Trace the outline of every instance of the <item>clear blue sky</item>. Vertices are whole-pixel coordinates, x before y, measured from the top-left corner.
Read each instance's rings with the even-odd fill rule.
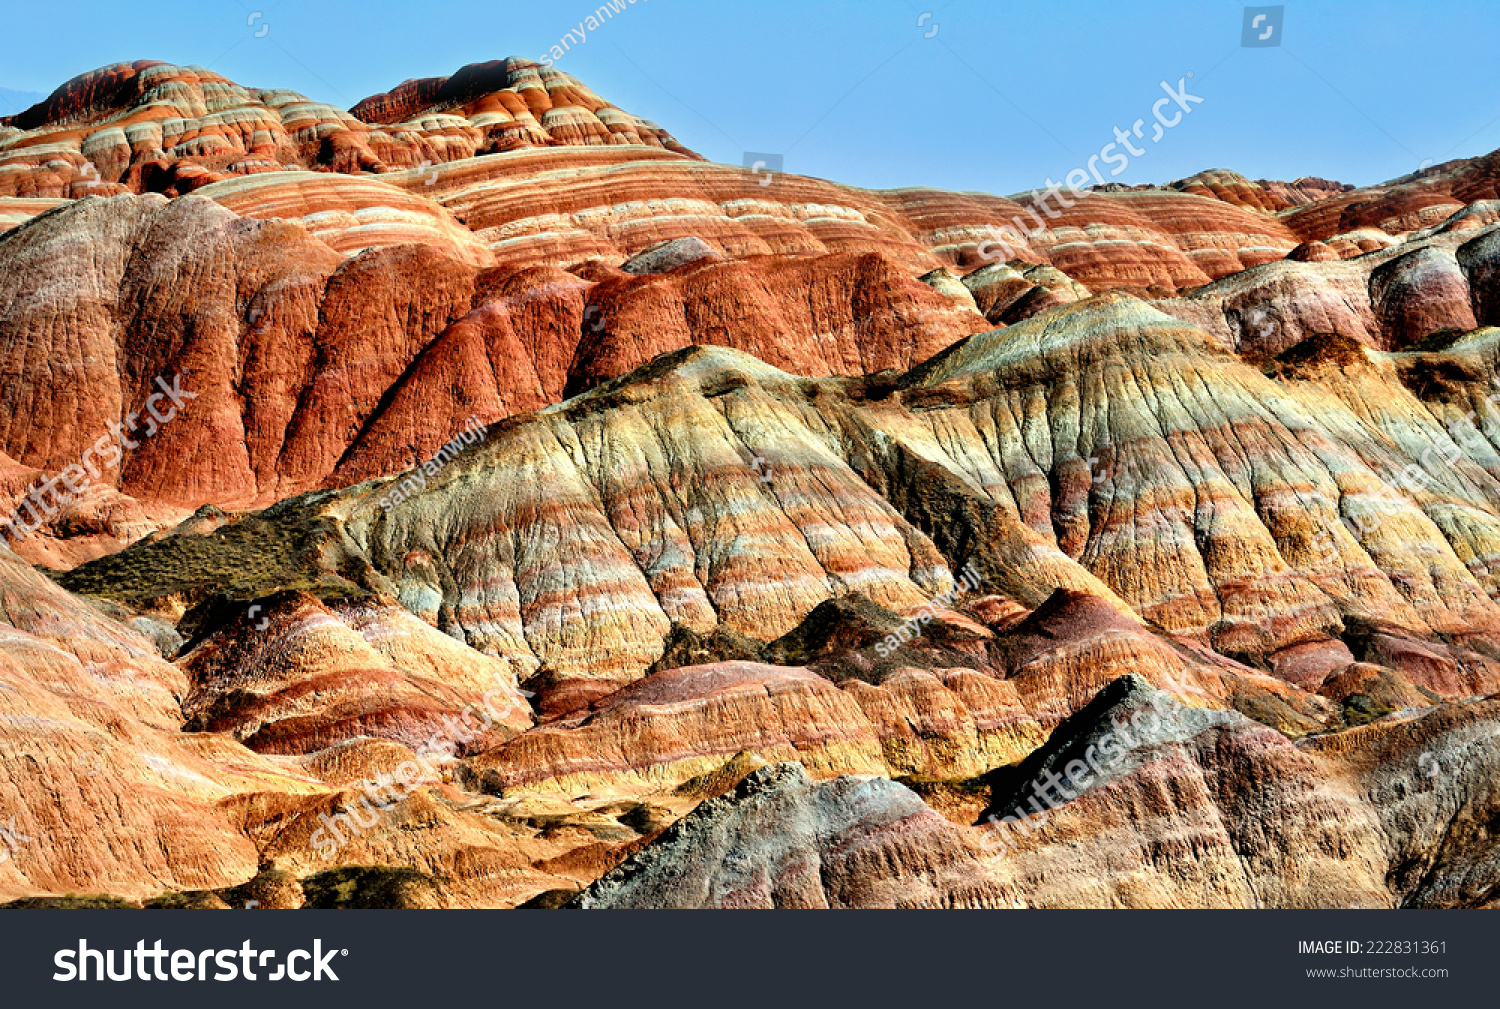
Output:
[[[1205,101],[1116,179],[1123,182],[1167,181],[1210,167],[1233,168],[1255,179],[1316,175],[1366,185],[1414,171],[1422,161],[1477,155],[1500,147],[1500,25],[1493,0],[1288,2],[1282,48],[1241,48],[1242,5],[1226,0],[1151,3],[1066,0],[1019,4],[977,0],[639,0],[558,62],[610,101],[667,127],[684,143],[715,160],[739,163],[744,150],[784,153],[786,170],[872,187],[920,185],[1011,194],[1058,178],[1114,139],[1111,128],[1150,118],[1163,78],[1174,82],[1193,70],[1188,89]],[[290,88],[343,107],[410,77],[446,75],[463,64],[514,55],[538,58],[593,9],[586,0],[543,3],[381,0],[211,0],[151,11],[109,0],[75,0],[66,4],[10,4],[0,89],[45,93],[75,74],[112,62],[141,59],[206,65],[246,86]]]

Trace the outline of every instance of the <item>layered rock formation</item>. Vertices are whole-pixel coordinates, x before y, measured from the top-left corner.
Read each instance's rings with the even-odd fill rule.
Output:
[[[1492,843],[1478,825],[1497,810],[1494,783],[1500,751],[1480,740],[1498,715],[1493,701],[1298,745],[1236,714],[1185,708],[1130,677],[1112,683],[1023,763],[988,784],[992,810],[973,828],[946,823],[910,791],[887,779],[849,776],[814,784],[797,763],[754,771],[729,795],[705,803],[574,899],[578,908],[711,907],[1453,907],[1489,903],[1497,880]],[[1432,869],[1450,859],[1455,870],[1435,880]]]
[[[392,603],[379,601],[343,602],[327,606],[300,592],[266,600],[225,623],[186,651],[179,664],[192,682],[181,708],[189,729],[227,733],[261,753],[309,753],[355,737],[386,738],[417,749],[429,738],[463,732],[462,749],[481,749],[532,724],[529,706],[516,690],[517,671],[505,662],[474,653]],[[463,710],[485,695],[494,714],[481,723]]]
[[[705,802],[652,844],[577,897],[574,906],[582,908],[666,907],[676,908],[1020,907],[1014,891],[1000,884],[985,864],[977,843],[929,809],[913,793],[886,779],[845,777],[815,785],[798,764],[780,764],[754,772],[730,796]],[[748,851],[741,838],[756,839]]]
[[[0,247],[0,326],[8,336],[0,367],[33,407],[0,420],[0,452],[53,477],[119,426],[120,459],[93,480],[145,503],[122,509],[114,528],[168,505],[182,508],[267,502],[309,488],[389,472],[435,454],[473,418],[486,423],[541,406],[635,367],[659,352],[698,343],[735,346],[805,373],[857,375],[887,367],[908,367],[986,323],[875,254],[703,264],[637,278],[601,267],[589,281],[557,270],[482,270],[490,254],[437,208],[392,190],[399,199],[430,208],[424,223],[390,212],[357,228],[373,246],[346,259],[302,222],[329,218],[329,200],[377,183],[328,175],[278,176],[276,186],[306,185],[306,198],[282,217],[256,221],[197,195],[168,202],[158,195],[81,201],[13,233]],[[178,377],[191,397],[152,437],[140,437],[156,377]],[[228,204],[261,191],[259,178],[222,184]],[[77,346],[76,364],[39,368],[55,346]],[[429,408],[436,388],[451,406],[436,415]],[[59,270],[79,281],[64,287],[52,283]],[[70,516],[48,513],[51,532]]]
[[[991,590],[1036,607],[1059,585],[1117,601],[1157,627],[1271,670],[1283,650],[1348,635],[1349,618],[1387,623],[1415,636],[1458,635],[1454,643],[1489,640],[1498,615],[1489,565],[1497,523],[1489,442],[1474,430],[1461,443],[1403,379],[1402,368],[1435,367],[1382,358],[1356,344],[1307,344],[1269,375],[1244,363],[1210,337],[1133,299],[1103,295],[962,342],[901,378],[814,381],[794,377],[727,349],[683,351],[558,407],[505,424],[474,449],[422,482],[394,476],[283,508],[274,525],[314,530],[328,545],[246,580],[242,549],[201,537],[175,537],[88,566],[67,584],[152,599],[221,582],[256,596],[304,564],[327,582],[383,593],[484,650],[532,657],[556,679],[600,682],[596,692],[639,676],[661,656],[672,623],[704,633],[719,625],[766,640],[794,629],[822,600],[855,592],[903,613],[946,592],[962,563],[973,563]],[[1461,664],[1477,693],[1495,682],[1495,666],[1470,646]],[[190,549],[200,570],[195,587],[175,574]],[[601,604],[579,609],[572,600],[592,596]],[[1457,360],[1452,349],[1422,359]]]
[[[1339,333],[1381,350],[1396,350],[1419,344],[1436,333],[1473,330],[1484,310],[1483,295],[1495,257],[1489,229],[1455,228],[1451,219],[1437,228],[1415,233],[1399,244],[1389,239],[1352,252],[1353,258],[1342,258],[1333,248],[1315,242],[1301,247],[1283,261],[1262,265],[1224,278],[1180,298],[1158,300],[1160,309],[1198,325],[1247,356],[1271,356],[1317,333]]]
[[[223,179],[293,168],[355,173],[415,168],[528,146],[620,144],[660,147],[696,158],[660,128],[609,105],[569,74],[519,58],[465,67],[452,77],[408,81],[390,95],[373,96],[346,112],[285,90],[246,89],[207,69],[141,61],[102,68],[69,81],[40,104],[0,121],[0,196],[67,198],[123,192],[181,194]]]
[[[307,786],[301,775],[279,769],[232,742],[181,735],[177,699],[187,686],[182,672],[163,659],[147,639],[56,588],[0,546],[0,663],[5,717],[0,722],[0,818],[8,827],[6,857],[0,864],[0,897],[84,889],[135,896],[149,887],[202,888],[230,885],[255,873],[254,847],[217,814],[216,802],[240,790],[267,788],[296,792]],[[204,751],[217,751],[238,773],[221,773]],[[152,838],[151,843],[121,844],[121,838]]]
[[[1211,170],[1162,188],[1106,186],[1070,197],[877,191],[708,163],[557,71],[514,59],[404,84],[345,113],[285,93],[246,90],[207,71],[139,62],[84,75],[0,131],[0,399],[0,814],[24,840],[0,850],[0,900],[98,892],[156,907],[627,907],[1487,906],[1494,904],[1500,674],[1499,210],[1491,155],[1361,190],[1310,177],[1282,184]]]

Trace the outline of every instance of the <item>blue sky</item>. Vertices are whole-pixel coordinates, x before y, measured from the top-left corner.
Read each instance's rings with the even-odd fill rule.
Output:
[[[1282,47],[1241,48],[1242,6],[1229,0],[1182,2],[879,0],[858,3],[775,0],[638,0],[557,63],[614,103],[663,125],[689,146],[715,160],[739,163],[745,150],[784,153],[786,170],[871,187],[917,185],[1012,194],[1057,179],[1114,140],[1112,129],[1150,118],[1164,79],[1174,84],[1192,70],[1187,90],[1205,100],[1114,180],[1161,183],[1210,167],[1232,168],[1256,179],[1315,175],[1366,185],[1414,171],[1423,161],[1471,156],[1500,148],[1500,26],[1491,0],[1289,2],[1285,6]],[[146,59],[206,65],[249,87],[286,87],[344,107],[410,77],[445,75],[463,64],[513,55],[540,58],[594,9],[586,0],[539,3],[375,0],[205,0],[153,17],[116,2],[76,0],[63,6],[13,5],[5,17],[8,37],[41,43],[8,47],[0,89],[46,93],[73,75],[114,61]]]

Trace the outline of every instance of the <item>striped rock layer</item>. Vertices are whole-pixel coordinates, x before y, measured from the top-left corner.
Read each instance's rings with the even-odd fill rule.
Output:
[[[1063,201],[912,189],[878,192],[703,162],[660,129],[608,105],[567,74],[515,59],[405,83],[344,113],[286,92],[247,90],[205,70],[142,62],[95,71],[0,127],[0,822],[16,817],[0,868],[0,898],[101,891],[140,900],[168,891],[200,906],[394,903],[409,906],[789,906],[1486,906],[1495,904],[1496,695],[1500,688],[1500,216],[1492,154],[1360,190],[1317,179],[1256,183],[1220,169],[1160,188],[1107,186]],[[1067,802],[1011,836],[981,826],[1013,813],[1047,772],[1069,779]],[[1160,722],[1099,763],[1108,736],[1149,706]],[[166,382],[188,393],[165,418],[145,419]],[[999,226],[1028,233],[997,255]]]
[[[1496,715],[1494,700],[1299,745],[1236,714],[1177,707],[1163,695],[1127,677],[1113,684],[1016,769],[1017,785],[992,787],[993,811],[973,827],[943,821],[909,789],[881,777],[845,775],[828,781],[812,781],[799,763],[776,764],[753,772],[731,794],[706,802],[577,896],[571,906],[581,908],[1042,907],[1183,908],[1492,906],[1497,876],[1490,842],[1479,825],[1496,810],[1495,776],[1500,750],[1484,742]]]
[[[0,547],[0,817],[9,838],[0,865],[0,900],[86,893],[146,902],[168,892],[197,894],[198,906],[239,907],[250,897],[267,907],[301,907],[297,882],[341,863],[411,867],[433,883],[431,906],[513,906],[544,890],[583,886],[619,861],[643,834],[615,819],[640,804],[618,803],[600,812],[561,801],[499,804],[478,813],[475,799],[449,786],[440,745],[427,758],[438,767],[399,795],[383,792],[386,809],[372,811],[364,783],[420,769],[413,748],[358,732],[372,729],[405,739],[442,724],[429,716],[491,704],[506,724],[493,729],[498,739],[531,723],[529,709],[506,683],[509,671],[397,609],[368,602],[319,605],[292,594],[248,616],[241,609],[175,666],[158,652],[161,624],[115,611],[114,617],[58,588]],[[225,702],[279,731],[260,754],[236,741],[246,730],[198,731],[183,716]],[[338,863],[321,855],[310,835],[354,808],[365,825],[347,829]],[[298,693],[284,684],[298,664],[311,673]],[[232,667],[240,678],[209,696],[215,676]],[[293,883],[267,894],[262,885],[279,873]],[[339,742],[313,749],[314,726]],[[232,645],[224,640],[225,626],[244,631]],[[688,805],[667,799],[679,814]]]
[[[277,507],[266,528],[302,528],[281,572],[262,574],[220,535],[179,534],[82,567],[66,579],[71,588],[149,601],[218,587],[251,598],[276,589],[289,572],[385,596],[475,648],[545,672],[548,685],[575,683],[584,704],[641,676],[662,658],[675,625],[706,635],[721,628],[765,643],[794,631],[822,602],[856,594],[908,616],[950,591],[957,571],[972,563],[985,589],[1035,609],[1061,588],[1097,597],[1172,637],[1167,649],[1193,648],[1259,669],[1310,694],[1327,686],[1340,705],[1351,691],[1332,682],[1352,663],[1368,662],[1400,673],[1387,696],[1467,697],[1495,690],[1497,482],[1489,393],[1497,331],[1480,330],[1444,350],[1377,353],[1352,340],[1309,340],[1261,368],[1250,365],[1207,334],[1129,297],[1105,294],[968,338],[901,376],[816,381],[786,374],[733,350],[693,347],[559,405],[497,425],[483,441],[435,473],[400,474]],[[1099,658],[1078,662],[1055,687],[1077,706],[1103,682],[1089,677]],[[199,566],[196,583],[179,575],[187,555]],[[1207,690],[1218,703],[1238,690]]]
[[[206,198],[148,196],[79,201],[10,234],[0,244],[0,365],[11,405],[0,420],[0,451],[22,467],[55,477],[70,465],[94,465],[92,485],[119,491],[141,503],[76,521],[53,510],[47,531],[18,546],[31,557],[75,561],[124,538],[142,517],[170,508],[267,503],[313,487],[382,475],[432,457],[472,420],[484,423],[536,409],[642,364],[662,352],[701,343],[734,346],[797,372],[856,375],[885,368],[906,368],[987,325],[979,314],[913,278],[879,253],[692,263],[672,273],[637,276],[603,268],[588,279],[553,268],[484,268],[486,249],[467,262],[450,248],[405,241],[345,258],[298,222],[245,218]],[[146,400],[178,375],[192,398],[146,438]],[[120,457],[112,467],[83,455],[123,423]],[[430,235],[470,234],[429,215]],[[46,536],[81,539],[76,550],[49,545]],[[311,191],[334,176],[303,174]]]
[[[158,376],[182,374],[199,398],[157,436],[129,449],[119,469],[97,482],[137,500],[74,509],[21,549],[30,557],[68,565],[133,537],[131,531],[200,505],[265,502],[312,487],[384,474],[435,454],[472,417],[488,422],[545,405],[678,347],[707,343],[738,347],[790,372],[856,375],[909,366],[984,325],[977,312],[1013,322],[1086,295],[1087,290],[1051,267],[988,266],[951,285],[915,283],[883,254],[700,260],[665,274],[630,275],[599,264],[570,273],[552,268],[482,269],[442,245],[396,244],[344,260],[300,225],[282,220],[246,221],[194,196],[164,203],[157,196],[81,201],[0,242],[6,308],[0,313],[18,402],[0,450],[30,469],[53,476],[78,460],[112,425],[133,421]],[[1491,230],[1440,232],[1352,262],[1279,262],[1243,271],[1185,297],[1155,303],[1248,354],[1274,353],[1320,332],[1342,332],[1375,347],[1400,347],[1497,317],[1485,293],[1497,251]],[[57,343],[78,340],[86,350],[75,366],[38,368]],[[81,281],[61,288],[52,281],[58,270]],[[342,176],[308,175],[309,186]]]
[[[28,110],[0,120],[0,196],[67,198],[124,192],[182,194],[223,179],[294,168],[349,173],[376,173],[420,167],[528,146],[621,144],[660,147],[696,158],[660,128],[611,106],[566,72],[518,58],[465,67],[451,78],[407,82],[392,96],[375,96],[347,112],[286,90],[246,89],[207,69],[146,61],[116,64],[77,77]]]

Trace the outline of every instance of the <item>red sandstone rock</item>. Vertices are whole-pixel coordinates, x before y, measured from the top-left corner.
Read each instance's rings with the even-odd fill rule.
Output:
[[[515,689],[517,666],[476,654],[389,602],[349,603],[326,607],[307,595],[291,593],[269,599],[220,628],[182,657],[181,664],[194,685],[181,704],[188,725],[199,731],[226,732],[260,753],[305,754],[361,735],[394,740],[417,752],[434,739],[462,753],[483,749],[532,723],[530,709]]]
[[[1287,257],[1290,260],[1302,262],[1321,262],[1339,260],[1339,255],[1322,242],[1311,241],[1302,243],[1290,252]]]
[[[0,499],[7,515],[37,482],[57,476],[176,374],[197,397],[18,545],[27,562],[82,567],[63,579],[98,602],[67,595],[0,548],[0,666],[12,691],[0,748],[21,833],[45,839],[0,866],[0,896],[105,890],[130,896],[263,885],[276,903],[299,904],[297,881],[246,883],[266,859],[305,879],[328,865],[316,832],[364,800],[365,779],[397,772],[491,689],[507,703],[497,722],[454,741],[463,764],[426,775],[330,857],[336,863],[419,867],[434,906],[508,906],[616,871],[579,902],[851,906],[1477,905],[1494,902],[1493,851],[1470,825],[1494,819],[1495,737],[1499,614],[1500,451],[1492,441],[1497,312],[1495,156],[1447,164],[1365,191],[1314,178],[1279,184],[1212,170],[1164,188],[1103,186],[1050,216],[1034,195],[1014,199],[916,189],[881,193],[703,163],[658,128],[610,107],[568,75],[514,59],[402,85],[345,113],[286,92],[250,91],[200,69],[138,62],[86,75],[0,130]],[[1000,869],[982,862],[986,835],[941,819],[898,785],[838,775],[905,776],[957,817],[992,770],[1060,766],[1150,683],[1175,698],[1174,730],[1066,805]],[[661,832],[694,801],[727,791],[763,761],[786,761],[684,823]],[[1034,233],[1007,264],[987,263],[998,226]],[[750,883],[727,863],[725,829],[754,864]],[[744,652],[689,661],[686,638]],[[832,847],[786,830],[798,818],[827,827]],[[100,835],[59,832],[103,808]],[[693,879],[670,893],[653,873],[663,865]],[[449,441],[473,420],[489,426],[484,437]],[[966,564],[985,584],[954,591]],[[516,681],[537,693],[537,726]]]
[[[358,104],[351,114],[289,92],[246,89],[206,69],[140,61],[102,68],[69,81],[39,105],[0,122],[0,165],[6,166],[0,196],[53,197],[152,192],[180,195],[228,178],[298,168],[348,173],[413,169],[524,146],[582,144],[650,145],[696,158],[661,129],[609,105],[567,73],[518,58],[465,67],[452,77],[406,82],[391,95],[379,95]]]
[[[909,367],[986,323],[876,254],[704,264],[631,280],[626,274],[597,286],[549,268],[477,270],[489,252],[451,239],[466,234],[434,210],[427,223],[378,239],[363,253],[343,260],[300,222],[321,220],[334,198],[368,199],[379,183],[328,175],[288,175],[263,184],[264,177],[225,183],[215,203],[193,195],[169,203],[156,196],[83,201],[17,232],[0,247],[5,298],[0,325],[14,337],[0,367],[28,383],[57,382],[36,393],[46,405],[25,417],[0,418],[0,449],[23,465],[55,476],[151,395],[154,376],[182,375],[194,398],[157,437],[140,441],[102,482],[138,499],[157,529],[184,516],[161,508],[266,502],[335,480],[345,482],[382,475],[431,457],[474,419],[483,424],[534,409],[635,367],[657,353],[702,342],[736,346],[803,373],[857,375],[889,367]],[[82,340],[89,350],[75,370],[38,370],[29,356],[63,338]],[[238,218],[221,204],[274,192],[297,222]],[[57,270],[76,274],[78,284],[61,287],[52,282]],[[127,347],[135,356],[130,372],[120,363]],[[122,324],[113,322],[119,305],[131,306]],[[447,406],[432,410],[434,388]]]

